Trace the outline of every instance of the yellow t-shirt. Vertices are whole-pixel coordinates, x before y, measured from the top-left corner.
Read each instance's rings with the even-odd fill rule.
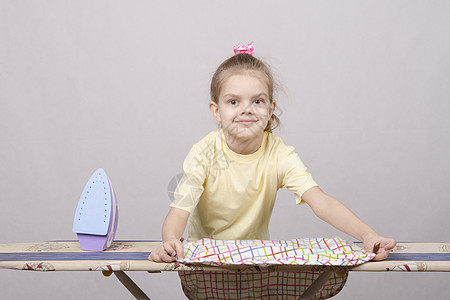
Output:
[[[261,147],[255,153],[248,155],[241,155],[234,152],[227,146],[222,128],[210,133],[199,142],[192,147],[183,164],[184,174],[174,193],[174,200],[170,206],[192,212],[189,229],[189,240],[197,240],[202,238],[223,239],[269,239],[268,226],[278,189],[285,187],[294,193],[298,205],[302,203],[302,194],[312,187],[317,186],[308,170],[295,152],[293,147],[285,145],[281,138],[265,131]]]

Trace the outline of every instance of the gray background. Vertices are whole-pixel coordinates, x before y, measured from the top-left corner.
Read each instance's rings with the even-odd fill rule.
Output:
[[[0,243],[68,239],[77,238],[72,232],[73,215],[85,183],[96,168],[104,167],[118,195],[120,215],[117,239],[159,239],[161,224],[168,210],[167,183],[181,171],[183,159],[192,145],[217,126],[208,109],[209,81],[218,64],[232,54],[232,45],[254,41],[257,55],[271,65],[281,85],[278,101],[282,126],[277,132],[286,143],[294,146],[322,189],[344,203],[382,235],[394,237],[400,241],[449,242],[448,226],[450,161],[449,156],[450,24],[449,1],[78,1],[0,1]],[[105,278],[98,272],[59,272],[47,273],[0,270],[1,299],[50,298],[57,299],[132,298],[114,277]],[[352,273],[346,287],[335,299],[424,299],[443,299],[449,294],[448,273]],[[308,206],[296,206],[294,196],[283,190],[279,194],[271,223],[271,234],[274,239],[339,235],[350,239],[316,218]],[[153,274],[129,272],[153,299],[183,299],[176,273]]]

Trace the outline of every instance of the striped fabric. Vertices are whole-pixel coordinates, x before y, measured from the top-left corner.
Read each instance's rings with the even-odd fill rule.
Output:
[[[354,266],[366,262],[373,258],[374,254],[367,254],[360,248],[354,244],[336,237],[331,239],[297,239],[285,241],[243,240],[217,240],[205,239],[185,243],[185,260],[179,261],[186,264],[205,265],[250,265],[255,267],[245,268],[238,272],[228,271],[213,272],[200,270],[196,271],[178,271],[185,295],[190,299],[298,299],[304,292],[324,271],[313,271],[315,270],[294,272],[270,271],[262,271],[257,265],[278,265],[283,264],[298,265],[337,266],[336,269],[341,271],[332,272],[330,277],[312,299],[327,299],[337,294],[344,286],[348,276],[345,266]]]

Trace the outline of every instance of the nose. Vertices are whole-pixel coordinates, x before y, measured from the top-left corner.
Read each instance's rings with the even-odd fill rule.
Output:
[[[252,106],[251,103],[247,103],[244,105],[242,105],[241,115],[253,114]]]

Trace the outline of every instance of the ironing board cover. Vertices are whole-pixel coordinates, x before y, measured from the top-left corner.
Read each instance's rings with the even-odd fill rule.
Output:
[[[232,272],[178,271],[185,295],[190,299],[298,299],[305,291],[324,271],[319,270],[303,271],[299,272],[261,271],[258,265],[273,265],[286,264],[323,266],[328,265],[338,266],[325,283],[312,299],[326,299],[334,296],[342,290],[348,277],[348,271],[344,266],[354,266],[371,260],[375,255],[366,253],[356,245],[336,237],[331,239],[296,239],[285,241],[241,240],[217,240],[205,239],[185,243],[185,259],[180,261],[186,264],[239,265],[254,265],[254,268],[247,268],[239,272]]]

